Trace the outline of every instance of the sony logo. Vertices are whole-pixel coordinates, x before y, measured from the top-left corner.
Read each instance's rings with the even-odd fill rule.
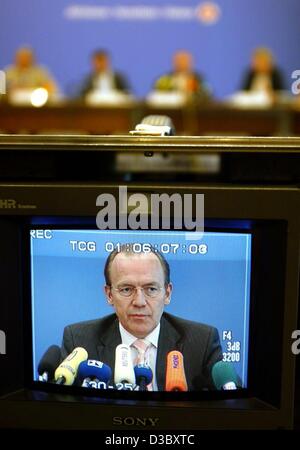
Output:
[[[148,426],[152,426],[152,427],[156,426],[159,420],[159,418],[144,417],[143,418],[135,417],[119,417],[115,416],[114,418],[113,416],[113,425],[137,426],[144,426],[144,427]]]

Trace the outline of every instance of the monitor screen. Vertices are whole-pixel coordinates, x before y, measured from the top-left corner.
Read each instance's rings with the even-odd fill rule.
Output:
[[[137,378],[136,368],[149,369],[152,374],[146,389],[156,391],[169,391],[176,385],[176,368],[180,365],[181,375],[178,390],[191,391],[204,391],[223,388],[217,381],[229,372],[234,374],[236,385],[241,388],[248,388],[248,365],[252,235],[250,229],[230,228],[207,229],[201,237],[181,231],[118,230],[114,231],[64,226],[56,227],[30,225],[30,261],[32,336],[32,377],[34,381],[42,380],[37,367],[49,346],[57,345],[61,350],[61,362],[77,347],[87,350],[80,367],[95,366],[104,364],[106,380],[97,385],[93,384],[93,377],[80,378],[77,366],[75,376],[69,384],[80,386],[118,389],[122,382],[130,381],[128,389],[137,390],[141,388],[136,380],[122,374],[122,357],[120,345],[129,349],[129,356]],[[141,350],[138,346],[137,341],[147,345]]]

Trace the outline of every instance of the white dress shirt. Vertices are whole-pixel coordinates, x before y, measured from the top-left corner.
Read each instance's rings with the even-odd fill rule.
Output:
[[[156,376],[156,363],[157,355],[158,341],[160,329],[160,322],[155,329],[147,336],[144,339],[151,343],[145,355],[148,363],[153,373],[152,387],[153,391],[158,391]],[[119,328],[122,340],[122,344],[128,345],[131,349],[132,362],[134,363],[138,356],[138,351],[132,345],[138,338],[129,333],[122,325],[119,321]]]
[[[109,71],[101,73],[100,73],[94,81],[94,86],[93,86],[95,90],[104,94],[108,93],[114,90],[114,86],[113,77],[112,73]]]
[[[267,74],[259,74],[255,75],[251,84],[251,90],[257,92],[265,92],[267,93],[271,91],[272,89],[271,80],[269,75]]]

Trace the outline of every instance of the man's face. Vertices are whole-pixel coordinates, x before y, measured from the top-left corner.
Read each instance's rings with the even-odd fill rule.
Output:
[[[109,68],[109,61],[107,56],[105,55],[95,55],[93,58],[93,65],[95,72],[104,72],[108,70]]]
[[[252,64],[253,68],[256,72],[263,73],[267,73],[271,71],[272,69],[272,57],[266,53],[258,53],[253,56]]]
[[[34,58],[32,51],[28,49],[20,49],[17,53],[15,58],[16,64],[19,67],[24,69],[30,67],[32,64],[33,66]]]
[[[157,326],[160,321],[164,306],[169,303],[172,289],[171,283],[166,287],[162,265],[156,255],[152,253],[130,254],[118,253],[112,262],[110,268],[110,272],[111,286],[105,286],[105,291],[108,302],[114,307],[117,315],[120,322],[127,331],[138,338],[144,338]],[[129,297],[121,296],[120,289],[127,290],[133,287],[137,288],[152,289],[158,288],[158,294],[155,298],[148,297],[142,289],[133,289],[133,294]]]
[[[173,60],[173,65],[175,72],[188,72],[192,70],[193,68],[193,62],[192,55],[187,52],[178,52],[174,55]]]

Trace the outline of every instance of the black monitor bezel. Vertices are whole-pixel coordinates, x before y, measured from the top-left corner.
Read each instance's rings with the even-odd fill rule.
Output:
[[[25,385],[28,389],[37,390],[42,390],[49,393],[59,393],[67,395],[84,396],[91,399],[98,397],[93,389],[82,388],[75,386],[61,386],[33,381],[32,354],[32,326],[31,303],[31,291],[30,287],[31,281],[29,264],[30,250],[30,241],[29,232],[30,228],[39,229],[97,229],[94,217],[46,216],[42,217],[32,216],[25,219],[22,226],[22,245],[24,308],[24,351],[26,356],[25,361]],[[101,391],[101,398],[116,400],[178,401],[185,401],[189,402],[256,397],[264,399],[255,381],[255,371],[252,359],[248,357],[248,387],[234,391],[220,391],[198,392],[194,391],[186,392],[153,392]],[[255,262],[252,256],[256,246],[257,231],[262,225],[267,226],[268,230],[276,225],[286,226],[286,221],[260,221],[248,219],[219,219],[219,225],[217,219],[207,219],[205,229],[207,231],[213,231],[243,233],[252,234],[251,270],[250,305],[249,344],[248,355],[252,352],[256,353],[256,345],[253,336],[253,319],[256,315],[255,294],[252,286],[255,279]],[[277,395],[267,397],[269,403],[275,406],[279,406],[281,375],[281,366],[275,377],[277,381],[276,389]]]
[[[114,183],[80,183],[70,182],[0,183],[2,198],[29,205],[30,209],[0,209],[1,236],[0,240],[5,262],[1,276],[2,286],[10,295],[1,305],[1,326],[12,338],[8,339],[8,353],[4,359],[4,378],[0,388],[2,397],[0,403],[2,416],[7,427],[55,429],[120,429],[114,422],[114,416],[155,416],[159,418],[157,429],[250,429],[291,428],[293,423],[293,410],[296,357],[291,352],[291,334],[297,327],[297,308],[299,292],[299,245],[300,241],[299,186],[245,186],[196,184],[185,186],[179,183],[135,184],[129,187],[130,192],[174,192],[205,193],[205,216],[213,219],[221,218],[226,220],[230,218],[246,219],[251,217],[252,221],[283,222],[285,226],[282,245],[286,267],[280,269],[280,275],[285,284],[280,300],[282,314],[280,318],[282,342],[276,356],[281,368],[281,381],[276,392],[279,401],[275,407],[271,394],[271,401],[254,387],[251,398],[203,402],[173,402],[165,401],[154,404],[150,401],[132,401],[92,398],[86,402],[86,397],[45,393],[25,388],[24,377],[24,342],[22,304],[21,279],[22,274],[21,257],[21,226],[33,216],[52,215],[58,216],[96,216],[95,199],[100,192],[117,193],[118,186]],[[259,356],[268,358],[268,350],[258,346]],[[261,296],[262,305],[268,305],[272,299],[267,300]],[[261,388],[270,381],[259,380]],[[99,414],[103,414],[103,422],[98,420]],[[272,328],[277,332],[276,324]]]

